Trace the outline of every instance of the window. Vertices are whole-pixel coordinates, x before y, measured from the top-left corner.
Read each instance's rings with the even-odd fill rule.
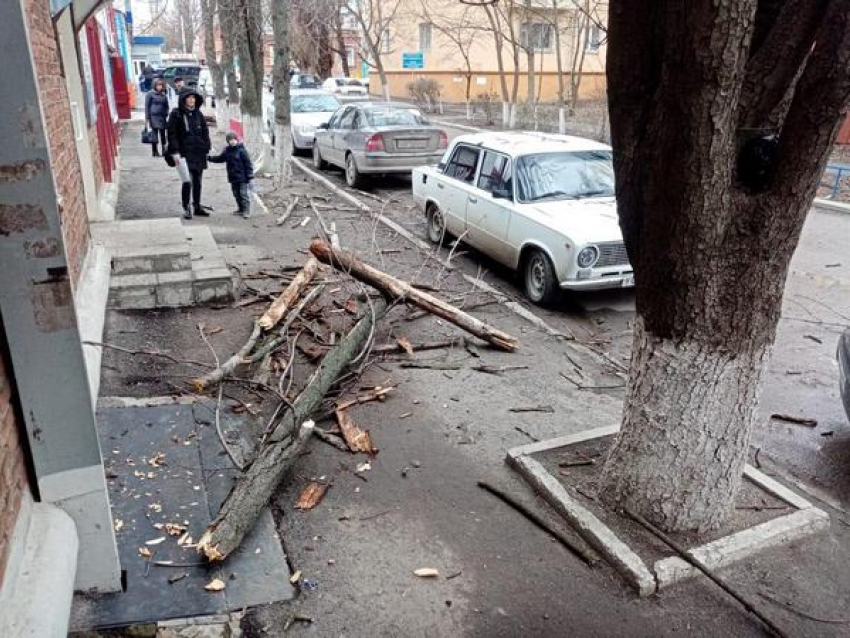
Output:
[[[335,97],[328,95],[317,94],[315,95],[300,95],[292,97],[291,112],[295,113],[335,112],[339,107],[340,103]]]
[[[510,159],[503,155],[490,151],[486,151],[482,163],[480,174],[477,185],[482,190],[492,193],[496,191],[505,191],[512,192],[512,180]]]
[[[593,53],[598,52],[601,45],[601,31],[599,25],[595,24],[591,24],[589,30],[587,41],[587,51]]]
[[[480,152],[479,149],[472,148],[464,145],[459,145],[455,150],[445,170],[445,175],[472,184]]]
[[[375,127],[400,126],[420,126],[429,124],[428,120],[421,112],[414,108],[376,108],[374,107],[365,109],[365,117],[370,126]]]
[[[523,23],[521,26],[520,36],[521,46],[526,49],[531,49],[537,51],[548,51],[552,49],[553,31],[553,26],[549,23]]]
[[[421,23],[419,26],[419,51],[431,51],[432,31],[432,23]]]
[[[389,29],[384,29],[381,36],[381,44],[382,52],[387,54],[392,52],[391,45],[391,38]]]
[[[346,57],[347,63],[349,67],[353,67],[355,64],[355,60],[356,56],[355,47],[352,45],[348,45],[345,47]]]
[[[339,123],[339,129],[352,129],[355,116],[358,110],[354,108],[350,108],[341,116]]]
[[[516,167],[517,175],[516,191],[518,200],[524,203],[547,200],[564,200],[614,196],[614,175],[611,151],[607,150],[545,153],[526,155],[518,159]]]

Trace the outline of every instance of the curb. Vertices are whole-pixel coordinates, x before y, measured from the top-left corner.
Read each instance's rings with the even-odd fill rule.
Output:
[[[850,214],[850,203],[842,203],[820,198],[816,198],[813,203],[814,208],[824,211],[834,212],[846,214]]]
[[[483,129],[469,125],[459,124],[454,123],[443,120],[430,119],[432,123],[439,126],[443,126],[465,131],[477,133],[485,130]]]

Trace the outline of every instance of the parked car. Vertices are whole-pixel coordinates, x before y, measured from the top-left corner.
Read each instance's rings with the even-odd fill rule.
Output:
[[[546,304],[556,299],[559,290],[585,290],[632,287],[634,276],[622,237],[616,209],[611,147],[588,139],[556,135],[499,132],[464,135],[456,138],[437,166],[414,169],[412,183],[414,200],[426,216],[428,238],[435,243],[443,243],[448,236],[462,237],[463,241],[520,274],[525,294],[533,303]]]
[[[328,163],[344,168],[347,185],[361,188],[370,174],[409,173],[416,167],[437,163],[442,156],[448,142],[446,133],[431,124],[418,108],[404,103],[364,103],[346,105],[339,109],[327,123],[317,128],[313,150],[313,162],[316,169],[325,169]]]
[[[198,76],[197,87],[198,92],[204,97],[206,106],[207,105],[214,108],[216,105],[216,98],[214,86],[210,70],[206,67],[202,67]]]
[[[293,89],[319,89],[321,86],[321,81],[317,76],[310,74],[295,74],[291,76],[290,83],[290,87]]]
[[[839,371],[839,383],[840,393],[845,411],[850,421],[850,329],[846,329],[839,339],[837,351],[837,356]]]
[[[317,89],[293,89],[290,94],[290,106],[291,126],[294,155],[313,148],[317,127],[328,122],[332,116],[341,106],[339,100],[333,95]],[[276,108],[273,100],[266,110],[266,124],[272,146],[275,142],[274,123]]]
[[[173,87],[175,77],[182,77],[184,81],[184,86],[197,90],[198,83],[202,67],[196,64],[183,64],[166,67],[162,73],[162,77],[167,81],[168,85]]]
[[[360,97],[364,97],[368,95],[367,89],[361,81],[353,78],[337,77],[326,79],[322,86],[323,90],[344,96]]]

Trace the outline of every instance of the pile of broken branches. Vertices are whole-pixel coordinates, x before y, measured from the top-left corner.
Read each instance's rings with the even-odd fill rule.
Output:
[[[377,325],[393,305],[406,304],[450,322],[498,349],[511,352],[518,348],[518,339],[487,324],[431,294],[364,263],[355,256],[317,238],[310,245],[311,255],[263,315],[255,321],[249,340],[234,354],[210,372],[192,381],[195,391],[203,392],[233,377],[239,367],[256,366],[251,383],[274,391],[279,403],[250,464],[232,489],[214,521],[207,527],[198,543],[198,549],[211,561],[222,561],[233,552],[252,528],[261,511],[315,433],[341,449],[372,454],[376,451],[368,432],[359,429],[345,410],[358,403],[384,399],[392,389],[391,383],[376,387],[367,393],[326,405],[328,395],[339,391],[343,381],[355,381],[364,368],[367,354],[413,353],[414,348],[406,339],[397,339],[395,343],[374,346]],[[338,308],[326,311],[318,304],[326,283],[320,280],[322,262],[379,292],[375,297],[364,289],[359,298],[350,298]],[[319,364],[297,396],[293,396],[294,362],[298,351]],[[320,325],[331,312],[343,317],[360,315],[355,324],[336,341],[336,330],[323,331]],[[335,416],[341,437],[316,428],[313,420]],[[451,347],[457,340],[421,344],[417,349]],[[299,337],[307,331],[316,343],[299,345]],[[361,315],[358,299],[362,299],[365,310]],[[277,376],[276,386],[270,381]]]

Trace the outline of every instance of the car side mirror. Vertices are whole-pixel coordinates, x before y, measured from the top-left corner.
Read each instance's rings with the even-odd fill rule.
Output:
[[[492,193],[493,199],[512,199],[512,194],[510,190],[504,187],[501,187],[493,189]]]

